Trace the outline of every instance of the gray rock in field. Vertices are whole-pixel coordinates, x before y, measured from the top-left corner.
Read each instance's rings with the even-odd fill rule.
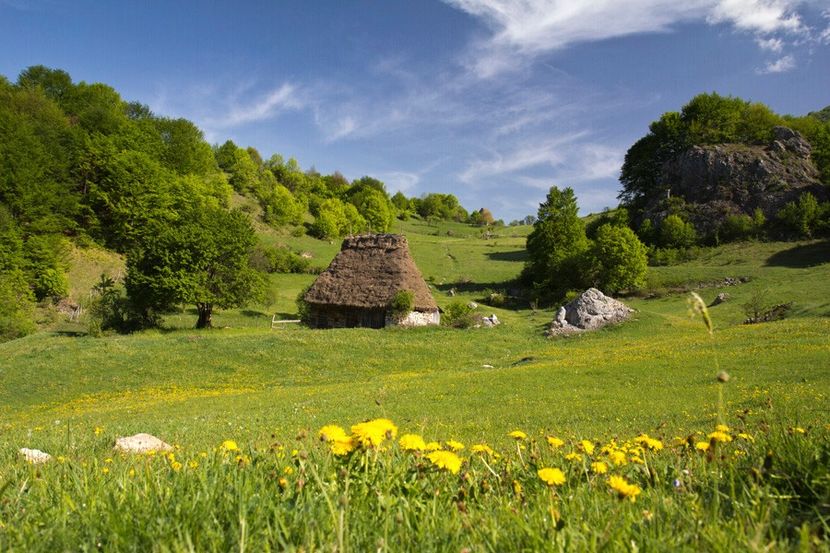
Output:
[[[485,327],[492,327],[501,324],[501,321],[497,318],[496,314],[492,314],[488,317],[482,317],[482,325]]]
[[[558,310],[557,314],[548,331],[548,335],[558,335],[576,333],[584,331],[596,330],[610,324],[620,323],[628,319],[634,311],[623,303],[604,295],[601,291],[591,288]]]
[[[467,307],[473,310],[477,309],[478,308],[478,304],[476,302],[472,302],[472,301],[467,304]]]
[[[717,295],[710,305],[711,306],[716,306],[721,304],[729,300],[731,296],[727,293],[723,292]]]
[[[149,451],[171,451],[173,447],[156,437],[145,433],[140,433],[133,436],[119,438],[116,440],[115,449],[126,453],[145,453]]]
[[[52,456],[47,453],[36,449],[22,448],[18,451],[24,458],[28,462],[32,464],[38,464],[45,463],[51,460]]]

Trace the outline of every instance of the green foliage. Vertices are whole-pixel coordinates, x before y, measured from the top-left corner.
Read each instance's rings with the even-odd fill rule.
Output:
[[[586,223],[586,234],[589,239],[595,239],[597,231],[601,226],[608,224],[619,227],[628,227],[630,223],[630,217],[627,209],[621,207],[611,210],[606,210]]]
[[[388,232],[395,217],[395,210],[385,193],[370,185],[362,184],[363,188],[357,192],[349,195],[349,200],[356,208],[360,215],[364,218],[369,229],[374,232]],[[370,177],[364,177],[365,180]]]
[[[419,215],[425,219],[464,221],[468,219],[468,215],[466,211],[460,204],[456,196],[451,194],[431,193],[412,200],[412,204]]]
[[[725,242],[751,239],[760,237],[767,220],[760,209],[756,209],[752,217],[746,214],[731,215],[726,217],[719,230],[719,236],[720,240]]]
[[[463,301],[456,300],[446,306],[441,317],[441,324],[448,327],[463,329],[474,326],[476,319],[473,308]]]
[[[35,331],[34,316],[34,297],[23,272],[19,270],[0,271],[0,342],[15,339]]]
[[[87,308],[88,316],[87,327],[89,336],[100,336],[104,331],[113,330],[120,332],[128,332],[136,329],[140,324],[132,310],[123,286],[116,283],[114,279],[103,273],[92,289],[92,298]]]
[[[311,317],[311,308],[309,304],[305,299],[306,295],[313,283],[313,282],[303,287],[297,295],[295,299],[295,303],[297,311],[298,319],[307,325],[310,323]]]
[[[645,246],[631,229],[626,226],[617,226],[606,223],[597,229],[596,236],[588,253],[591,275],[594,281],[594,286],[608,293],[614,293],[624,290],[636,289],[644,284],[648,262],[647,251]]]
[[[298,224],[302,222],[302,216],[304,211],[303,207],[295,198],[287,188],[280,184],[276,184],[269,190],[263,191],[260,197],[260,201],[264,211],[264,220],[270,224],[277,225]]]
[[[252,267],[261,272],[268,273],[306,273],[311,272],[311,266],[309,260],[296,253],[287,247],[269,247],[261,245],[257,245],[253,250],[251,256],[250,263]]]
[[[36,274],[33,283],[35,296],[40,300],[45,299],[49,299],[55,302],[67,295],[68,291],[68,281],[65,273],[53,268],[48,268]]]
[[[558,300],[566,290],[580,287],[582,280],[580,268],[582,255],[588,248],[588,242],[585,232],[585,224],[579,216],[575,195],[571,187],[561,190],[556,187],[551,187],[546,199],[539,207],[537,219],[533,230],[527,238],[527,249],[529,257],[524,273],[526,279],[532,282],[544,299]]]
[[[818,202],[815,197],[810,193],[805,193],[800,196],[797,202],[789,202],[785,207],[781,209],[777,215],[778,219],[785,227],[790,232],[799,237],[811,237],[815,231],[820,219],[820,207]]]
[[[691,223],[685,222],[679,215],[668,215],[660,224],[659,233],[659,242],[662,247],[667,248],[677,248],[679,249],[688,248],[696,244],[697,240],[697,234],[694,227]]]
[[[217,209],[194,212],[174,226],[156,226],[153,238],[143,243],[128,255],[126,285],[128,297],[149,324],[154,322],[158,315],[180,303],[195,304],[199,313],[198,328],[210,327],[213,307],[226,308],[240,306],[255,300],[262,290],[262,279],[249,265],[248,258],[256,241],[251,222],[239,211],[228,212]]]
[[[399,290],[393,297],[390,302],[390,308],[394,316],[399,318],[404,316],[413,311],[414,307],[414,293],[409,290]]]
[[[482,208],[472,212],[469,217],[469,222],[474,225],[481,226],[485,226],[492,225],[496,222],[491,212],[486,208]]]
[[[322,239],[333,239],[359,232],[369,225],[353,204],[345,204],[337,198],[329,198],[320,203],[314,212],[315,219],[310,228],[311,234]]]

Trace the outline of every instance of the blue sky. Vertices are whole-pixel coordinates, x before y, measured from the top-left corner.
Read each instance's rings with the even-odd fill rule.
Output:
[[[78,81],[110,83],[125,99],[145,102],[158,114],[192,119],[213,143],[232,139],[240,145],[256,147],[265,158],[276,152],[326,174],[338,170],[353,179],[369,173],[410,196],[435,191],[455,193],[469,210],[485,206],[506,220],[534,213],[551,185],[574,187],[584,213],[616,205],[617,179],[624,152],[663,111],[677,110],[696,93],[714,91],[763,102],[781,113],[802,114],[830,105],[830,0],[405,0],[361,0],[238,2],[200,1],[0,0],[0,73],[12,80],[28,65],[41,64],[66,70]]]

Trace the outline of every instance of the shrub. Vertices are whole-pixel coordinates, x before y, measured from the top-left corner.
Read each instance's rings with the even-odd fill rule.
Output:
[[[311,287],[313,283],[310,283],[301,290],[295,300],[297,308],[298,318],[305,324],[309,324],[310,318],[310,306],[304,297]]]
[[[50,299],[55,302],[68,294],[68,281],[65,274],[57,269],[53,268],[49,268],[36,275],[33,282],[35,295],[38,300]]]
[[[103,331],[112,330],[119,332],[128,332],[138,329],[141,325],[138,317],[132,310],[125,292],[123,286],[117,284],[114,279],[103,273],[98,282],[92,287],[92,298],[87,309],[88,316],[87,327],[88,334],[92,336],[99,336]]]
[[[407,290],[399,290],[393,297],[390,303],[390,306],[393,316],[397,319],[401,318],[413,311],[414,305],[414,292]]]
[[[697,240],[697,234],[694,227],[691,223],[685,222],[679,215],[669,215],[661,222],[659,231],[660,239],[660,245],[667,248],[687,248],[693,246]]]
[[[475,323],[475,318],[473,313],[473,309],[461,301],[454,301],[445,308],[441,320],[442,325],[449,326],[455,328],[471,328]]]
[[[626,289],[637,288],[643,284],[647,268],[647,249],[630,228],[605,224],[597,229],[596,238],[589,251],[591,271],[595,286],[610,293]]]
[[[801,237],[812,237],[814,231],[819,223],[820,207],[815,197],[811,193],[801,194],[797,202],[790,202],[778,212],[777,216],[779,220],[789,232]]]
[[[506,297],[504,293],[498,292],[492,292],[486,296],[485,304],[495,307],[499,307],[503,306],[506,302]]]
[[[0,342],[15,339],[27,335],[35,330],[35,325],[33,320],[34,310],[34,298],[22,271],[16,270],[0,274]]]

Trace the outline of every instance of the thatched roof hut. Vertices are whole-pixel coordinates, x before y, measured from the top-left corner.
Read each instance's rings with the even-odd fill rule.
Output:
[[[439,324],[439,309],[410,254],[407,241],[404,236],[389,234],[370,234],[348,237],[342,242],[341,250],[328,267],[317,279],[304,296],[309,308],[309,323],[313,326],[323,328],[356,326],[378,328],[391,324],[418,325]],[[394,296],[403,289],[413,293],[413,312],[397,321],[392,319],[390,304]]]

